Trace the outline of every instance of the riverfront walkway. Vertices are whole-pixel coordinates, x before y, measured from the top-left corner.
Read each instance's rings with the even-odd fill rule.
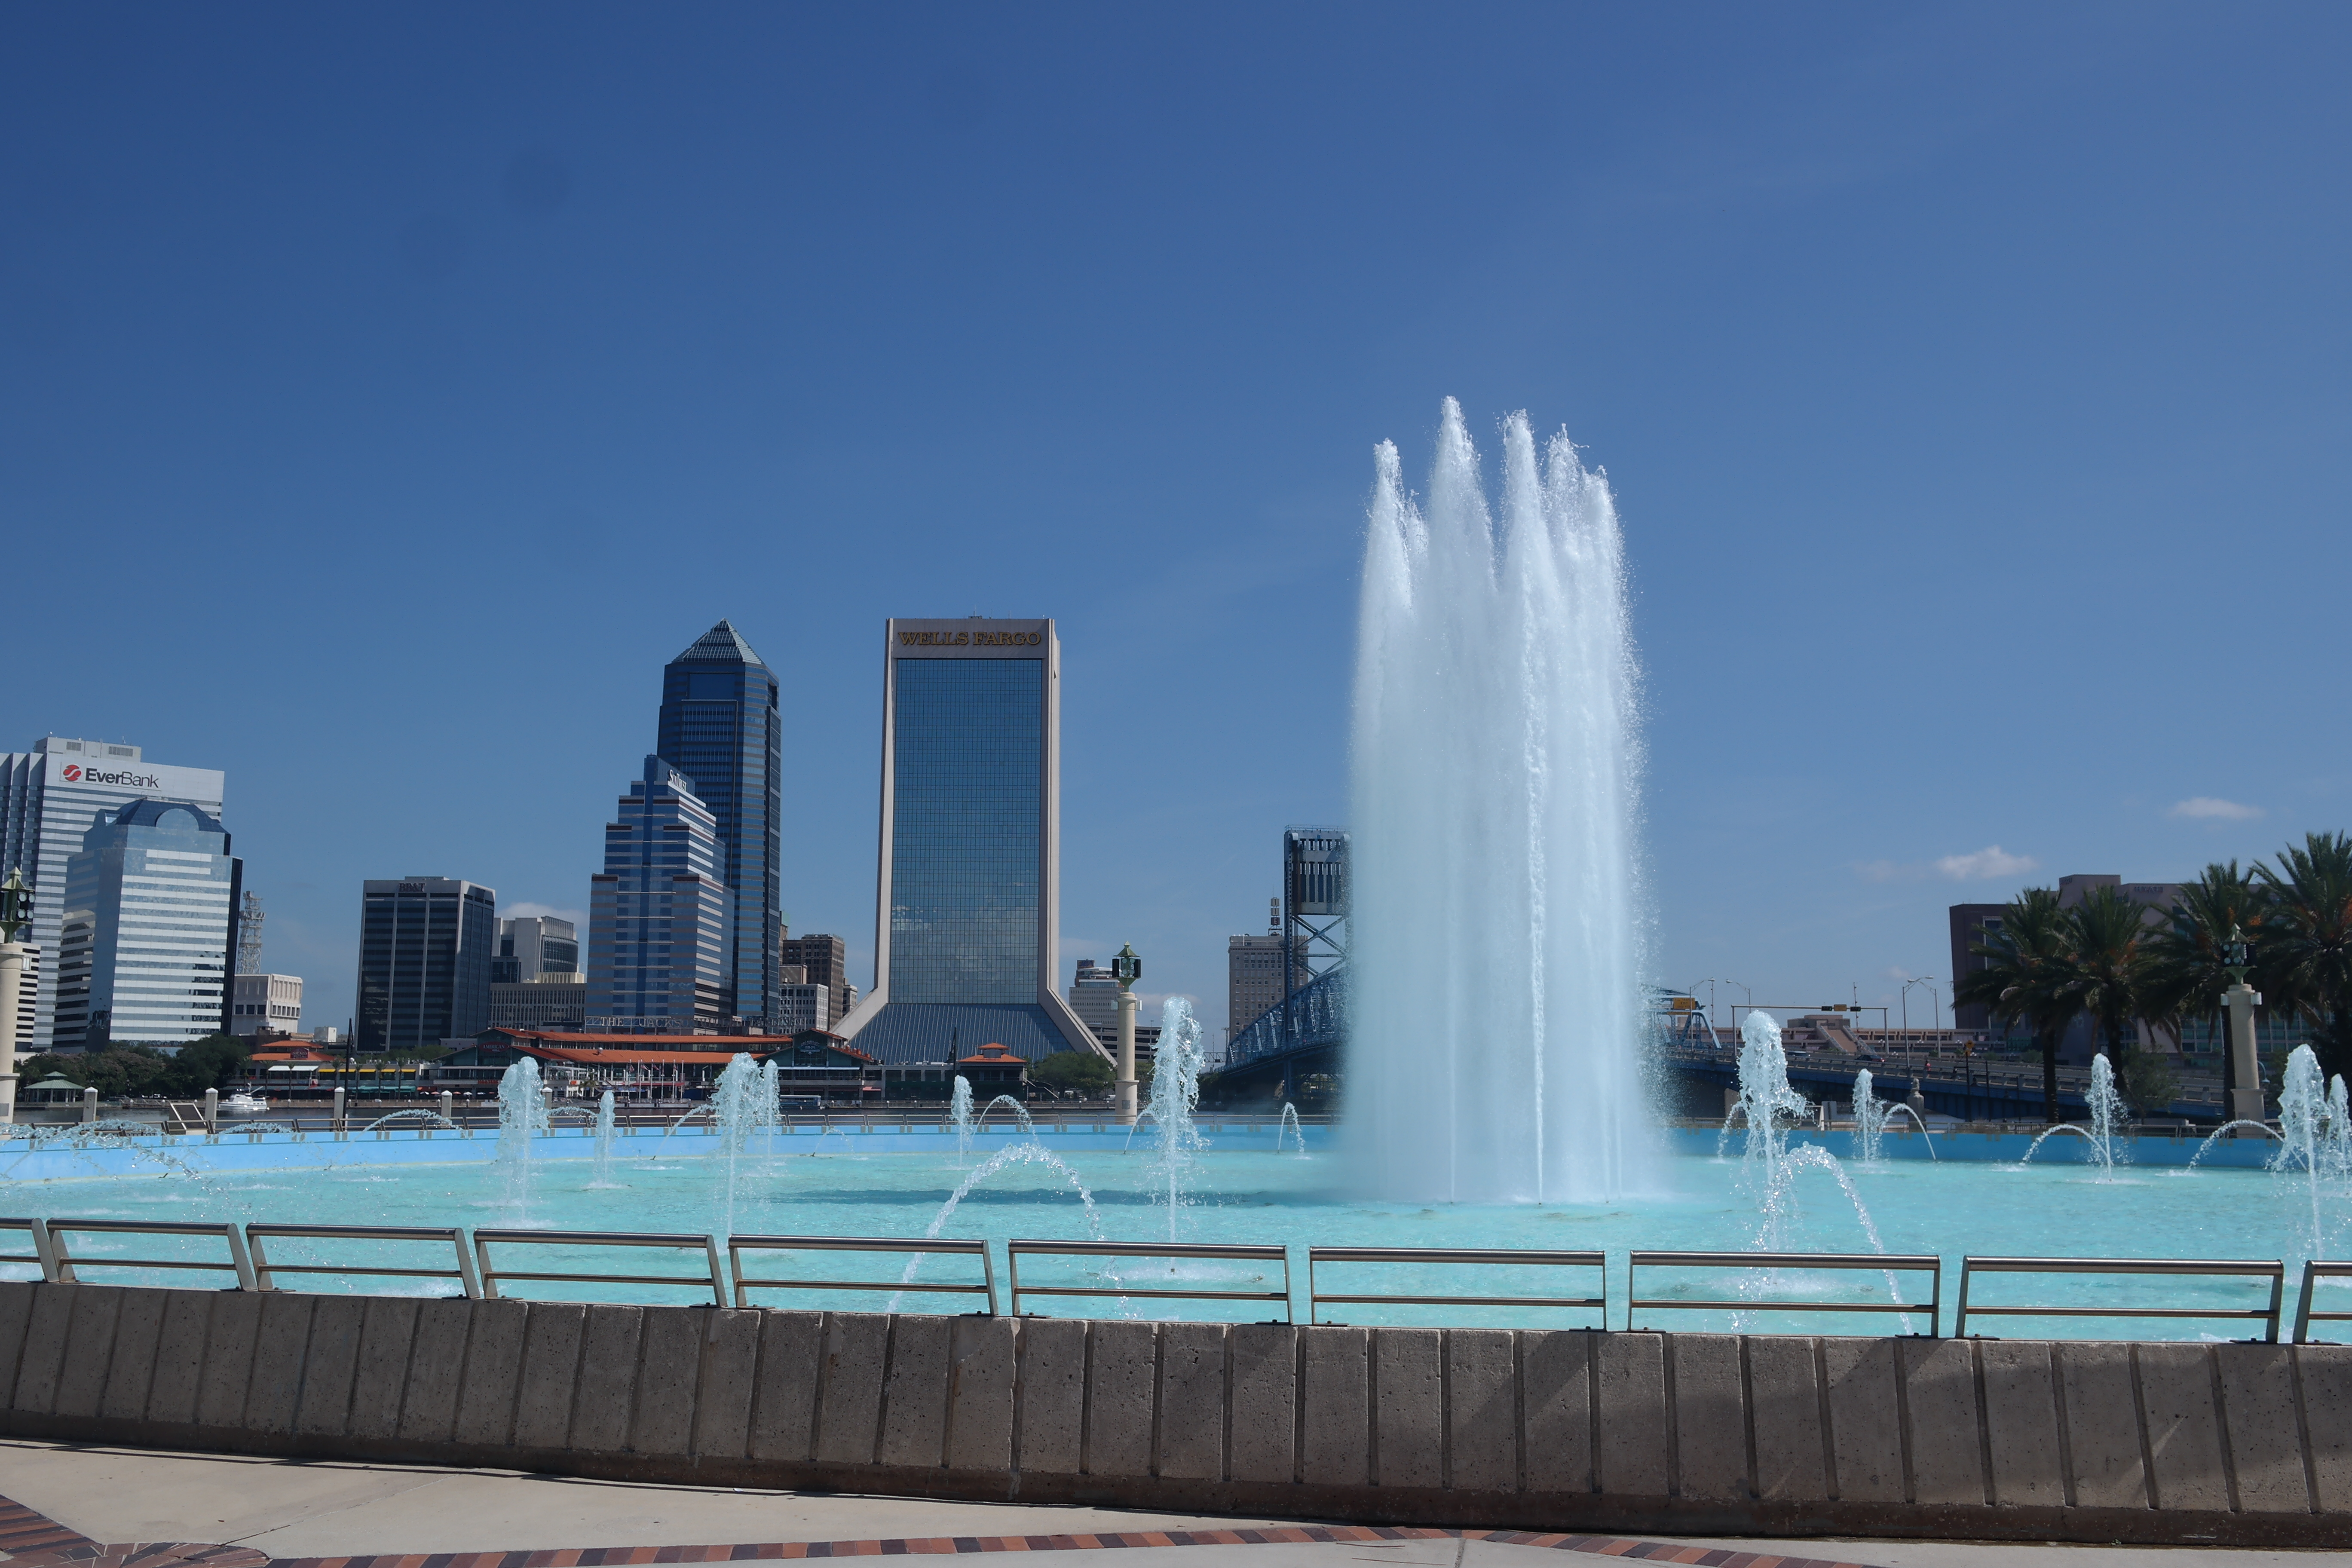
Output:
[[[0,1439],[0,1560],[14,1568],[563,1568],[846,1556],[1082,1552],[1084,1568],[1349,1568],[1364,1561],[1416,1568],[1569,1568],[1577,1558],[1613,1556],[1729,1568],[2126,1568],[2352,1567],[2352,1552],[1836,1541],[1652,1540],[1351,1526],[1092,1509],[644,1485],[491,1471],[331,1461],[300,1461]]]

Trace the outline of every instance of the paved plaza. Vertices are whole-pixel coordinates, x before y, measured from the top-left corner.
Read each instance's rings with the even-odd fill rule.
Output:
[[[1890,1568],[2110,1568],[2158,1561],[2166,1568],[2253,1568],[2266,1563],[2352,1566],[2352,1552],[2129,1548],[2006,1543],[1633,1539],[1488,1531],[1453,1531],[1031,1505],[644,1485],[505,1472],[337,1461],[299,1461],[0,1439],[0,1557],[16,1568],[570,1568],[814,1557],[1082,1551],[1096,1568],[1342,1568],[1363,1562],[1443,1568],[1563,1568],[1560,1554],[1615,1556],[1731,1568],[1823,1568],[1839,1563]]]

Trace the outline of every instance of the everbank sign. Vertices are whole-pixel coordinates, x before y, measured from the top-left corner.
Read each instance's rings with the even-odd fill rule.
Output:
[[[50,755],[50,779],[58,785],[107,790],[215,805],[222,801],[225,775],[219,771],[141,763],[120,766]]]
[[[163,787],[161,779],[154,774],[125,771],[113,772],[92,769],[87,771],[81,764],[69,763],[63,769],[62,775],[65,782],[148,790],[160,790]]]

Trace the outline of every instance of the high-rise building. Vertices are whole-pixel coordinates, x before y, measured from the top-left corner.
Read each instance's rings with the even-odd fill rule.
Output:
[[[1286,994],[1286,975],[1290,945],[1280,930],[1231,935],[1228,945],[1229,1001],[1225,1037],[1227,1041],[1282,1000]]]
[[[1058,646],[1051,620],[993,620],[976,616],[964,620],[891,620],[886,623],[882,783],[875,987],[838,1026],[866,1055],[885,1062],[951,1060],[986,1043],[1001,1043],[1026,1058],[1101,1047],[1057,991],[1059,732]]]
[[[586,1017],[586,984],[579,973],[547,973],[511,982],[491,982],[488,1028],[583,1031]]]
[[[783,932],[780,892],[782,731],[777,678],[727,621],[722,620],[666,667],[656,749],[662,758],[691,781],[688,787],[710,815],[721,851],[714,873],[729,890],[729,949],[724,957],[722,1014],[736,1015],[757,1030],[773,1009],[779,947]]]
[[[67,865],[60,922],[53,1048],[101,1048],[114,1043],[182,1044],[231,1027],[227,992],[242,868],[217,818],[193,806],[158,800],[141,800],[100,812]]]
[[[34,899],[26,980],[17,1039],[19,1051],[27,1055],[51,1047],[56,1001],[55,965],[68,860],[83,848],[83,837],[100,813],[145,797],[189,805],[216,818],[220,816],[225,777],[220,771],[164,765],[143,761],[140,746],[51,736],[42,738],[29,752],[0,754],[0,878],[19,868]]]
[[[619,801],[619,820],[607,826],[604,872],[591,879],[591,928],[586,992],[587,1025],[591,1030],[681,1034],[722,1032],[732,1017],[727,984],[733,902],[717,868],[723,855],[713,814],[698,796],[692,780],[660,756],[646,756],[643,775]]]
[[[354,1039],[359,1052],[409,1052],[436,1048],[444,1039],[468,1038],[488,1026],[489,973],[498,927],[495,889],[461,879],[414,875],[398,879],[365,880]]]
[[[1118,985],[1114,971],[1089,959],[1076,960],[1073,983],[1066,995],[1071,1009],[1108,1053],[1117,1053]],[[1139,1016],[1135,1030],[1139,1060],[1154,1058],[1161,1026],[1156,1023],[1144,1023]]]
[[[807,980],[804,969],[797,964],[780,965],[778,992],[782,1034],[792,1035],[810,1029],[829,1029],[833,1008],[832,993],[828,986]]]
[[[518,917],[499,921],[498,951],[492,961],[491,980],[494,984],[534,980],[542,975],[572,975],[580,973],[580,948],[575,923],[556,917]]]
[[[260,973],[240,973],[233,977],[229,1031],[240,1037],[255,1037],[264,1030],[289,1036],[299,1031],[304,985],[302,977]]]
[[[802,971],[802,984],[824,986],[827,994],[827,1014],[812,1026],[831,1029],[840,1021],[855,1000],[856,989],[848,984],[845,941],[837,935],[818,933],[794,937],[786,933],[781,946],[782,966],[788,971],[796,967]]]

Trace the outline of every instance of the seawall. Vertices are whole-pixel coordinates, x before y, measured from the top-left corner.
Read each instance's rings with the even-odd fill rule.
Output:
[[[2352,1346],[1779,1337],[1548,1331],[1389,1329],[906,1315],[170,1289],[0,1282],[0,1427],[11,1435],[299,1457],[390,1459],[688,1483],[1105,1504],[1473,1527],[2320,1546],[2352,1539]]]

